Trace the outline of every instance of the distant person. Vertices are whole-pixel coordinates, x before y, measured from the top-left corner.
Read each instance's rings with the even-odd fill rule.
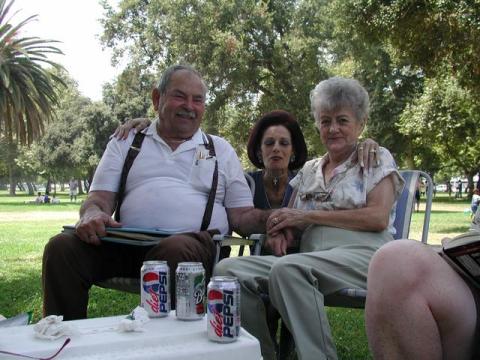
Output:
[[[44,198],[41,193],[42,192],[38,192],[36,199],[35,198],[35,203],[38,204],[42,204],[44,202]]]
[[[446,190],[448,193],[449,197],[451,197],[452,189],[452,187],[450,181],[447,181],[446,184]]]
[[[474,212],[474,217],[473,217],[471,226],[470,230],[473,230],[480,231],[480,210],[478,207],[475,213]]]
[[[459,198],[462,198],[462,195],[463,185],[460,179],[457,184],[457,194]]]
[[[43,203],[50,203],[50,198],[48,194],[49,193],[45,193],[43,200]]]
[[[421,197],[420,183],[420,179],[417,183],[415,192],[415,196],[416,212],[419,212],[420,201]]]
[[[474,189],[473,195],[472,198],[471,205],[472,217],[474,216],[477,210],[480,203],[480,192],[478,189]]]
[[[55,196],[57,195],[53,195],[52,198],[51,203],[54,204],[59,204],[60,202],[60,200]]]
[[[77,197],[77,193],[78,185],[77,180],[73,179],[70,179],[69,183],[69,187],[70,201],[71,202],[75,201],[76,203]]]

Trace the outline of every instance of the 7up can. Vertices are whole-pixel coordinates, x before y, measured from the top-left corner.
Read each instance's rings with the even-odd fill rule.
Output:
[[[201,262],[182,262],[178,264],[176,271],[176,315],[179,320],[198,320],[203,318],[205,314],[205,295],[206,291],[205,284],[205,271]]]

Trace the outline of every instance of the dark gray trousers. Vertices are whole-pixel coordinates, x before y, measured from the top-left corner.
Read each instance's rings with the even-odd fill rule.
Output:
[[[43,315],[63,315],[65,320],[86,318],[90,288],[95,282],[114,277],[123,277],[140,278],[140,269],[144,260],[166,260],[170,268],[172,300],[171,304],[175,305],[175,271],[178,263],[186,261],[202,262],[206,272],[206,278],[207,284],[211,275],[215,253],[215,247],[212,240],[212,235],[219,232],[214,230],[173,235],[162,240],[158,245],[151,247],[136,246],[103,242],[98,246],[85,243],[76,236],[62,233],[55,236],[47,243],[44,250],[42,268],[43,304]]]

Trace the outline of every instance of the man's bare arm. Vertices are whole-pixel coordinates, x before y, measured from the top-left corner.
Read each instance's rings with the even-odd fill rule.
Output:
[[[272,210],[257,209],[253,207],[241,207],[239,208],[231,208],[227,209],[228,218],[231,229],[237,233],[243,236],[249,235],[255,233],[266,233],[266,222]]]
[[[116,193],[107,191],[93,191],[89,193],[88,197],[81,207],[80,212],[80,219],[76,225],[76,234],[85,242],[98,245],[100,242],[99,237],[106,236],[105,227],[119,227],[122,225],[111,218],[114,210]]]

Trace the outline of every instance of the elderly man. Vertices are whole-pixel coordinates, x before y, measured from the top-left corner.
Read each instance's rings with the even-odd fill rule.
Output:
[[[133,144],[134,148],[141,147],[122,186],[121,181],[122,169],[135,136],[131,131],[127,140],[111,139],[95,173],[88,197],[80,211],[80,219],[76,226],[75,235],[59,234],[51,239],[44,249],[43,264],[44,315],[61,314],[68,320],[87,317],[88,291],[94,282],[114,276],[138,277],[143,260],[167,260],[173,275],[178,261],[198,261],[203,263],[209,278],[215,249],[211,236],[214,232],[225,233],[232,229],[241,234],[264,231],[267,213],[253,208],[252,197],[237,156],[229,143],[222,138],[205,134],[199,129],[205,109],[206,86],[198,72],[189,66],[177,65],[167,69],[152,94],[153,104],[159,118],[143,131],[143,142]],[[105,235],[105,227],[121,227],[157,228],[177,234],[167,238],[154,247],[139,247],[101,242],[99,238]],[[210,211],[205,211],[216,172],[217,184]],[[111,218],[114,211],[121,214],[121,223]],[[212,142],[216,156],[212,156],[211,148]]]

